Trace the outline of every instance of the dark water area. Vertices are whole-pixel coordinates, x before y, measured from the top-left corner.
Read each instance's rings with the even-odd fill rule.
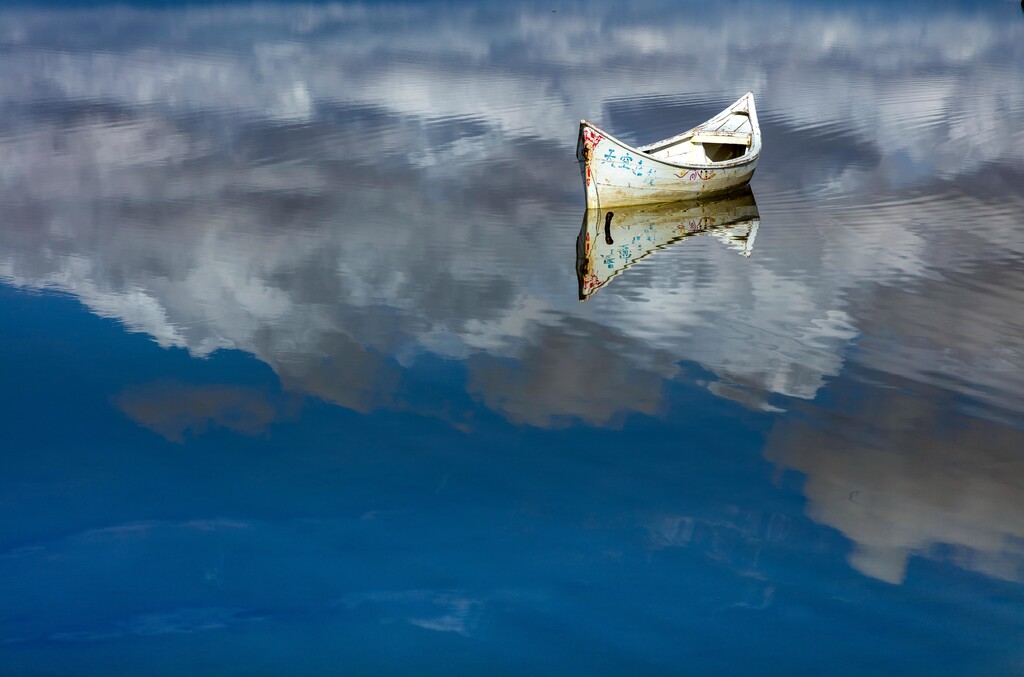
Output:
[[[1024,16],[1014,0],[970,4],[655,3],[123,4],[6,5],[0,12],[0,663],[2,674],[832,674],[1024,675]],[[755,92],[765,146],[749,192],[702,215],[681,208],[621,217],[588,270],[600,273],[596,290],[578,280],[577,238],[589,225],[574,145],[580,117],[633,144],[664,138],[707,119],[748,90]],[[664,238],[662,223],[693,225]]]

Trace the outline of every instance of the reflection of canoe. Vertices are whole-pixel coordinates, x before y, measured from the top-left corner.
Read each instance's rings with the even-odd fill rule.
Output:
[[[753,194],[748,187],[733,195],[705,200],[644,206],[624,207],[613,210],[586,210],[577,242],[576,266],[580,300],[585,300],[630,265],[654,251],[686,237],[704,234],[714,235],[731,248],[746,256],[750,256],[760,219]]]
[[[604,208],[634,204],[646,204],[698,198],[731,190],[746,184],[754,172],[761,147],[761,139],[752,92],[748,93],[707,122],[676,136],[636,148],[626,145],[584,120],[580,124],[577,153],[585,188],[587,204],[590,208]]]

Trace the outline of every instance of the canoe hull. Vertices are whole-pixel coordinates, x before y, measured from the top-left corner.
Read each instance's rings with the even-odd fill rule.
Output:
[[[697,168],[688,169],[662,164],[645,157],[641,166],[644,175],[638,175],[627,167],[601,159],[595,160],[590,169],[590,182],[587,184],[587,166],[581,162],[581,173],[584,180],[588,207],[601,209],[623,206],[659,203],[701,198],[733,191],[749,183],[756,168],[757,159],[744,166],[719,169]]]
[[[722,163],[692,164],[667,162],[643,150],[625,144],[586,121],[581,121],[577,147],[577,155],[584,184],[588,208],[600,209],[613,207],[697,199],[729,192],[746,185],[751,179],[756,168],[760,149],[760,135],[753,106],[752,95],[748,94],[713,119],[709,123],[719,119],[731,110],[741,106],[748,110],[753,129],[750,151],[742,158]],[[699,130],[704,126],[699,126],[690,132]]]

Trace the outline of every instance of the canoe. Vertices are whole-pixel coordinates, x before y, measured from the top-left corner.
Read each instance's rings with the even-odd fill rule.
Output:
[[[752,93],[749,92],[716,116],[681,134],[639,147],[629,146],[585,120],[581,119],[577,147],[577,159],[580,165],[588,208],[603,208],[694,199],[731,191],[748,183],[755,170],[761,147],[761,137]]]
[[[704,234],[715,236],[728,247],[748,258],[751,254],[760,221],[756,202],[750,188],[746,187],[729,195],[689,202],[620,207],[613,210],[586,209],[577,242],[576,267],[580,300],[584,301],[637,261],[658,250],[685,239]]]

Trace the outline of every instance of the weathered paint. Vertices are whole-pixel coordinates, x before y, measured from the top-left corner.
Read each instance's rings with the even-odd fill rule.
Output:
[[[732,195],[696,201],[605,209],[586,209],[577,242],[576,265],[580,301],[585,300],[636,261],[683,238],[707,233],[716,236],[728,246],[738,251],[744,256],[750,256],[759,223],[759,215],[753,194],[748,187]]]
[[[639,148],[629,146],[584,120],[580,124],[577,150],[588,208],[602,208],[693,199],[731,191],[749,182],[757,165],[761,141],[752,94],[748,93],[718,115],[685,133]],[[735,116],[735,110],[742,110],[750,120],[749,148],[741,157],[720,162],[688,163],[669,162],[650,153],[654,149],[684,143],[730,115]]]
[[[582,153],[584,160],[584,178],[586,186],[590,186],[592,181],[591,170],[591,158],[594,150],[603,139],[603,136],[590,127],[581,129],[581,139]]]

